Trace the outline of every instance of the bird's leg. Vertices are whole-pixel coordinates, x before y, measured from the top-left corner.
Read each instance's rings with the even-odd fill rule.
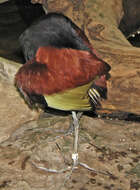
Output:
[[[67,131],[66,134],[67,135],[72,134],[73,133],[75,129],[74,128],[74,121],[73,123],[74,120],[72,115],[72,120],[70,124],[70,126]],[[80,119],[83,113],[84,112],[78,112],[76,118],[77,116],[78,121]]]
[[[75,132],[74,133],[74,153],[72,154],[73,164],[75,168],[78,164],[78,143],[79,129],[79,120],[75,111],[72,111],[73,124]]]
[[[89,167],[87,164],[80,162],[78,162],[78,145],[79,129],[79,120],[82,114],[81,113],[83,112],[79,112],[79,115],[75,113],[77,112],[73,111],[72,112],[73,124],[75,132],[74,133],[74,137],[75,135],[74,140],[74,153],[72,155],[73,163],[72,172],[77,166],[78,165],[79,165],[87,169],[96,173],[101,173],[107,175],[106,172],[104,172],[98,171],[93,168]]]

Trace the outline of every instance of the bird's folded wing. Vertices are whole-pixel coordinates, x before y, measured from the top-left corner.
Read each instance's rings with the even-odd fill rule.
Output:
[[[92,109],[92,108],[89,95],[88,94],[88,90],[92,84],[93,83],[91,80],[91,82],[85,85],[71,89],[58,93],[57,93],[50,95],[46,95],[44,96],[47,103],[49,107],[50,107],[61,110],[65,110],[71,111],[69,110],[82,111],[86,111]]]
[[[15,79],[17,86],[21,88],[25,91],[29,93],[45,95],[51,95],[57,93],[64,92],[64,91],[88,84],[89,83],[98,77],[108,72],[109,66],[103,61],[99,59],[94,55],[86,51],[71,49],[65,48],[59,49],[51,47],[40,47],[36,54],[35,61],[26,64],[21,67],[16,75]]]

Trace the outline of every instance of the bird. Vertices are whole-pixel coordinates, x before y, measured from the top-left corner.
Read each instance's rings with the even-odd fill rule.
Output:
[[[111,68],[109,64],[100,59],[84,33],[72,20],[61,13],[49,13],[40,19],[23,32],[19,39],[26,62],[18,71],[15,76],[15,84],[18,89],[30,106],[41,104],[43,108],[52,108],[57,110],[68,111],[72,113],[73,124],[75,133],[74,142],[74,153],[72,154],[73,164],[75,168],[78,164],[78,144],[79,118],[78,113],[82,113],[86,111],[95,110],[97,106],[99,106],[102,98],[107,98],[107,76]]]

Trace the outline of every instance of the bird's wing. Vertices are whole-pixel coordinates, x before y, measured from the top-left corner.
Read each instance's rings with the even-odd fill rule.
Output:
[[[84,85],[88,83],[94,79],[96,79],[102,75],[106,74],[110,70],[110,66],[105,62],[94,55],[87,51],[79,50],[67,48],[57,49],[59,48],[45,47],[40,47],[36,54],[36,61],[43,64],[47,66],[48,70],[48,75],[49,73],[47,80],[49,84],[52,84],[50,90],[51,91],[46,93],[49,94],[60,92],[69,89]],[[54,80],[56,85],[54,87]]]
[[[65,91],[59,93],[55,93],[51,95],[45,95],[44,97],[49,107],[55,108],[56,109],[68,111],[72,110],[79,111],[86,111],[92,109],[91,101],[90,100],[90,96],[88,94],[88,89],[89,89],[93,82],[92,80],[91,82],[85,85],[80,86],[75,88],[69,89]]]
[[[16,75],[16,82],[17,86],[19,86],[25,91],[29,93],[39,94],[44,95],[50,95],[54,93],[59,93],[63,91],[87,84],[91,81],[104,74],[108,72],[109,68],[107,64],[99,59],[95,56],[86,51],[70,49],[60,49],[49,47],[40,47],[37,52],[36,56],[35,61],[31,62],[25,64],[21,67]]]

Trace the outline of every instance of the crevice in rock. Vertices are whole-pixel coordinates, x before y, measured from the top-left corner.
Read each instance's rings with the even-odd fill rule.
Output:
[[[111,111],[107,110],[102,113],[100,112],[95,113],[91,112],[84,113],[86,114],[84,115],[86,115],[93,118],[94,117],[103,118],[101,119],[115,120],[119,120],[131,122],[138,122],[139,124],[140,120],[140,115],[128,112],[120,111],[115,110],[114,113],[111,109]]]
[[[39,4],[31,4],[29,0],[11,0],[0,4],[0,56],[8,59],[22,63],[24,63],[24,59],[20,50],[18,39],[21,33],[33,22],[45,13],[41,5]]]
[[[119,28],[127,39],[132,45],[136,47],[140,47],[140,17],[139,13],[140,11],[140,7],[139,0],[123,0],[122,2],[124,15],[123,16],[120,22],[119,27]]]

